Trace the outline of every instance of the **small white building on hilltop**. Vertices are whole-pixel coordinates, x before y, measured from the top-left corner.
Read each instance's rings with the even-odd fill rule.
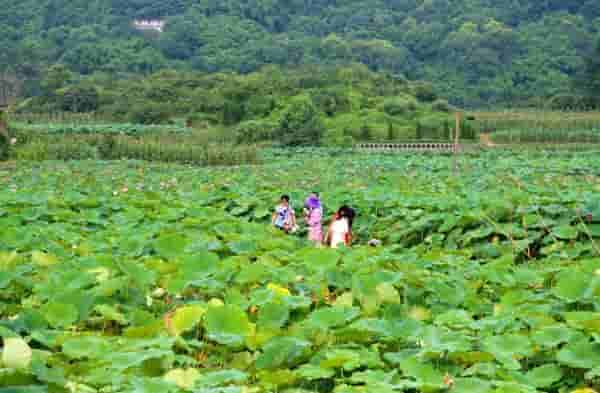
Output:
[[[159,32],[163,32],[165,22],[161,20],[134,20],[133,25],[136,29],[141,30],[150,30]]]

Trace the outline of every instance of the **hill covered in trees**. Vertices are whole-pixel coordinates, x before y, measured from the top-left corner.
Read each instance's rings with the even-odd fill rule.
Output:
[[[309,64],[318,65],[365,64],[372,70],[416,80],[430,80],[441,95],[460,106],[509,105],[524,102],[540,102],[558,94],[570,93],[600,35],[600,3],[596,0],[527,0],[521,1],[457,0],[226,0],[23,0],[0,0],[0,70],[3,80],[27,80],[21,88],[28,96],[44,90],[40,82],[44,69],[61,62],[78,75],[105,73],[112,75],[149,74],[168,67],[188,71],[249,73],[269,64],[287,67]],[[135,29],[134,20],[156,20],[165,22],[163,32]]]

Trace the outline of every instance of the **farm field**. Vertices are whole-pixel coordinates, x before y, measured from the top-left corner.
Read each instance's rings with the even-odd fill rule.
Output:
[[[600,389],[600,167],[598,153],[485,151],[459,156],[352,154],[339,150],[269,150],[260,165],[203,168],[129,161],[18,162],[17,167],[0,167],[0,333],[4,346],[0,359],[0,393],[76,392],[169,393],[191,392],[212,393],[256,392],[321,393],[453,392],[460,393],[587,392]],[[271,211],[281,193],[289,193],[300,217],[301,200],[314,189],[321,193],[328,218],[340,204],[349,203],[359,212],[354,229],[356,241],[352,249],[316,249],[304,240],[302,231],[290,237],[268,227]],[[366,246],[369,239],[381,239],[381,247]]]
[[[475,119],[472,125],[475,130],[479,133],[489,134],[492,141],[501,144],[542,143],[567,144],[598,144],[600,140],[600,112],[553,111],[539,110],[507,110],[505,111],[475,112],[468,114]]]

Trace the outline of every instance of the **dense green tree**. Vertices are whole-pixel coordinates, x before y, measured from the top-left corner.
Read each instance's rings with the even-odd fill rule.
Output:
[[[64,65],[60,64],[56,64],[48,69],[43,78],[41,82],[41,86],[48,95],[53,94],[59,89],[63,88],[67,82],[73,78],[72,72]]]
[[[600,105],[600,40],[599,38],[591,54],[587,57],[581,82],[583,89],[593,100],[596,105]]]
[[[281,118],[278,128],[275,134],[276,139],[286,146],[298,146],[307,145],[314,146],[319,145],[324,131],[324,127],[319,117],[318,111],[309,97],[305,96],[299,96],[294,98]]]
[[[310,0],[305,1],[237,0],[0,0],[0,73],[4,71],[21,81],[19,91],[28,96],[41,94],[40,73],[54,64],[64,64],[76,74],[108,73],[116,77],[153,73],[161,69],[198,70],[208,72],[234,72],[249,73],[269,64],[290,67],[307,64],[326,65],[345,65],[358,61],[374,71],[430,82],[453,104],[468,106],[520,103],[562,94],[584,67],[585,59],[600,25],[600,3],[596,0],[510,0],[499,2],[484,0]],[[162,32],[136,29],[133,22],[140,19],[158,20],[166,23]]]

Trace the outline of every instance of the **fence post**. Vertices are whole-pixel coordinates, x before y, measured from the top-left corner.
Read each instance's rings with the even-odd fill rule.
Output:
[[[455,116],[455,124],[454,147],[454,167],[455,175],[459,174],[458,173],[458,159],[459,147],[461,120],[461,112],[456,111]]]
[[[455,131],[454,146],[455,152],[457,152],[460,138],[461,128],[461,114],[460,112],[456,112],[455,117]]]

